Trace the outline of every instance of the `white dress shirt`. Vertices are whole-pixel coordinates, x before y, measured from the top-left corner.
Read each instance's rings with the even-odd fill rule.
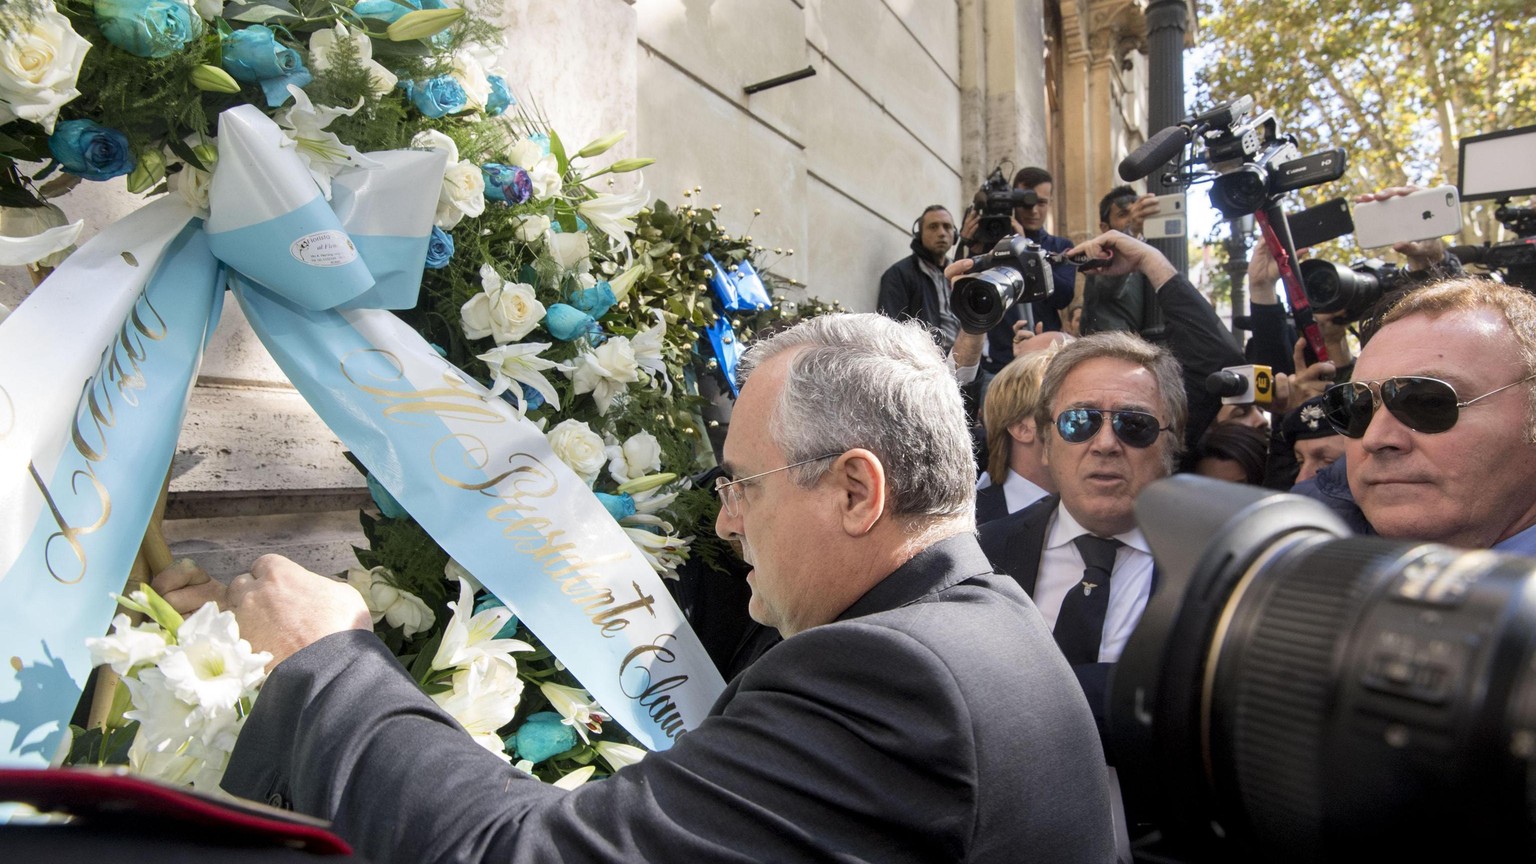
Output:
[[[1110,593],[1098,658],[1098,662],[1116,662],[1144,611],[1152,586],[1153,559],[1148,545],[1139,528],[1113,536],[1123,544],[1117,551],[1110,586]],[[1058,505],[1048,525],[1038,573],[1032,598],[1048,625],[1053,629],[1065,595],[1082,581],[1085,565],[1073,539],[1087,532],[1062,505]]]
[[[1048,491],[1010,469],[1004,481],[1004,492],[1007,510],[1009,514],[1017,512],[1049,495]],[[979,491],[992,485],[989,472],[982,472],[975,488]]]

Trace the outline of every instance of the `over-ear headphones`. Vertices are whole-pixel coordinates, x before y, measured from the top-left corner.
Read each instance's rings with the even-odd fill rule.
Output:
[[[911,228],[911,234],[913,239],[920,239],[922,216],[918,216],[913,222]]]

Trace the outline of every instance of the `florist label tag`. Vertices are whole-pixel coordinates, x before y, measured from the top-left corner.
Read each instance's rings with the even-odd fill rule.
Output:
[[[358,255],[356,248],[350,238],[344,232],[335,230],[322,230],[300,237],[291,244],[289,251],[295,259],[305,264],[320,267],[336,267],[348,264],[357,259]]]
[[[662,749],[704,719],[725,683],[655,572],[581,479],[553,454],[542,431],[440,356],[420,335],[390,313],[371,310],[310,312],[282,302],[236,278],[232,283],[248,320],[288,377],[344,443],[444,549],[502,601],[561,659],[611,716],[650,749]]]

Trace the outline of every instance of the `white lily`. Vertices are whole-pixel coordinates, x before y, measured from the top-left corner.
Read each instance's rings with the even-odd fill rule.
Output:
[[[568,791],[574,790],[582,785],[592,777],[596,770],[595,766],[587,765],[573,771],[551,784],[555,787]]]
[[[301,88],[290,84],[287,89],[294,98],[294,105],[277,113],[273,118],[283,130],[328,200],[331,194],[331,178],[343,169],[354,167],[379,167],[378,162],[365,156],[354,147],[341,142],[336,133],[324,131],[337,117],[354,115],[363,105],[361,98],[351,109],[314,105]]]
[[[590,743],[588,732],[601,733],[603,722],[611,719],[590,696],[585,690],[547,682],[540,685],[540,690],[563,719],[563,723],[573,726],[585,743]]]
[[[626,233],[636,229],[635,217],[644,206],[649,195],[642,188],[626,194],[599,194],[594,198],[580,203],[577,208],[579,214],[612,239],[616,245],[622,248],[628,245]]]
[[[497,347],[477,357],[487,363],[494,378],[491,395],[498,396],[510,389],[517,398],[519,410],[526,415],[526,402],[519,387],[513,384],[525,384],[539,393],[557,411],[560,407],[557,390],[542,372],[553,369],[560,370],[564,368],[561,364],[545,359],[538,355],[551,347],[551,343],[514,343]]]
[[[434,694],[431,698],[465,728],[481,747],[509,761],[502,739],[494,733],[511,721],[517,710],[524,687],[515,667],[483,657],[452,674],[450,691]]]
[[[631,341],[636,364],[653,379],[660,378],[668,395],[671,393],[671,384],[663,354],[666,325],[665,318],[661,310],[655,309],[657,324],[637,333]]]
[[[339,21],[332,30],[316,30],[310,37],[310,66],[315,71],[324,71],[332,66],[331,55],[338,43],[349,42],[354,45],[361,66],[369,72],[371,89],[376,95],[384,95],[394,89],[398,81],[397,76],[372,58],[372,40],[364,33],[350,31]]]
[[[594,746],[600,756],[616,771],[624,767],[638,763],[647,755],[647,751],[641,748],[617,742],[599,741]]]
[[[136,626],[132,625],[127,615],[118,613],[112,621],[113,632],[109,636],[86,639],[86,646],[91,656],[93,665],[110,665],[113,671],[120,676],[126,676],[136,667],[156,663],[165,655],[168,645],[165,632],[154,621],[146,621]]]
[[[186,618],[177,632],[177,644],[168,648],[157,666],[178,697],[210,714],[230,710],[240,699],[251,695],[266,678],[265,666],[273,659],[269,652],[253,652],[249,643],[240,637],[234,613],[220,610],[209,602]]]
[[[522,640],[493,638],[513,616],[511,609],[501,606],[474,613],[474,589],[468,580],[461,580],[458,601],[447,604],[454,612],[444,631],[442,640],[431,664],[432,670],[443,670],[468,665],[483,658],[515,668],[511,653],[533,651],[532,646]]]
[[[567,270],[578,269],[590,260],[590,242],[585,232],[550,232],[546,238],[546,244],[553,259],[563,268]]]
[[[625,533],[647,561],[658,574],[666,578],[679,579],[675,570],[685,562],[693,537],[680,537],[667,533],[658,534],[644,528],[628,524],[636,517],[627,517],[621,525]]]

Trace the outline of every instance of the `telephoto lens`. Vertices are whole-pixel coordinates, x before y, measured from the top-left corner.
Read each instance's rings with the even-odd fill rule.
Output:
[[[1536,558],[1352,535],[1329,509],[1310,499],[1182,474],[1150,485],[1136,502],[1137,518],[1157,561],[1160,583],[1112,675],[1106,748],[1124,787],[1128,819],[1142,835],[1140,860],[1297,862],[1534,860],[1536,852]]]

